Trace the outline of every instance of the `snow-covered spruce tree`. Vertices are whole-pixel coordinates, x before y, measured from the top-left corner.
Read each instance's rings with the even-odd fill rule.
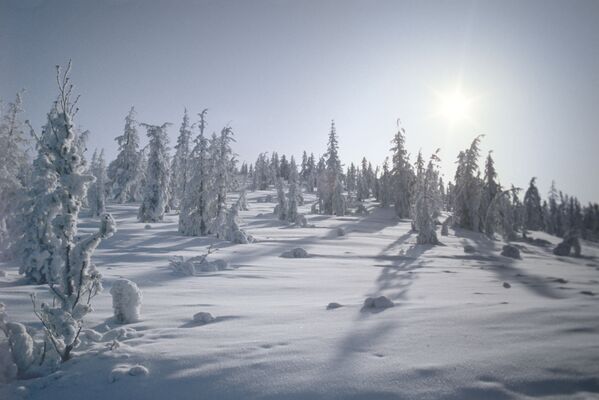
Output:
[[[352,162],[348,168],[346,174],[346,186],[348,194],[348,198],[351,200],[355,198],[355,195],[357,187],[357,171],[355,166],[353,162]]]
[[[301,186],[299,173],[297,169],[297,165],[293,156],[291,156],[289,168],[289,185],[296,184],[295,193],[296,203],[300,206],[304,204],[304,198],[301,190]]]
[[[38,164],[33,173],[42,177],[53,184],[43,200],[45,206],[51,210],[51,220],[42,221],[44,230],[50,225],[53,237],[51,248],[42,251],[51,253],[44,256],[53,260],[43,265],[49,266],[52,270],[43,272],[49,283],[54,299],[52,306],[43,302],[38,310],[34,301],[34,311],[42,323],[46,337],[63,362],[71,359],[71,352],[78,344],[84,316],[92,310],[90,301],[101,289],[100,275],[91,262],[91,255],[102,239],[111,236],[115,230],[114,220],[107,213],[102,217],[99,231],[76,242],[78,216],[88,184],[94,180],[93,176],[85,175],[85,166],[73,121],[76,101],[71,103],[70,96],[73,87],[69,79],[70,63],[63,74],[57,66],[57,79],[59,90],[59,97],[48,116],[48,122],[44,132],[38,143],[38,161],[43,159],[43,165]],[[39,237],[38,226],[33,226],[35,232],[31,235],[34,240]],[[35,219],[40,214],[34,214]]]
[[[390,171],[389,167],[388,158],[386,158],[383,164],[382,170],[383,170],[382,174],[380,178],[379,187],[379,200],[381,207],[388,207],[392,203],[393,199],[394,192],[393,187],[393,178]]]
[[[192,236],[204,236],[208,234],[208,229],[213,218],[214,203],[213,174],[208,149],[208,141],[204,136],[204,131],[206,124],[206,110],[199,115],[201,119],[198,125],[200,132],[195,140],[195,144],[190,156],[189,167],[189,180],[181,206],[181,210],[179,216],[179,232],[185,235]]]
[[[168,138],[166,132],[166,127],[170,124],[166,123],[160,126],[146,124],[142,124],[147,130],[147,134],[149,138],[149,151],[147,172],[143,199],[138,212],[138,220],[141,222],[157,222],[162,221],[165,213],[168,202],[169,174],[168,143]]]
[[[115,139],[118,144],[118,156],[108,165],[108,178],[111,184],[112,197],[116,202],[121,203],[137,201],[141,200],[142,175],[145,170],[142,164],[143,160],[139,148],[140,139],[137,129],[137,122],[135,119],[135,110],[132,106],[129,112],[125,119],[125,126],[123,134]]]
[[[529,187],[525,194],[524,199],[525,221],[525,225],[526,229],[535,230],[539,230],[543,229],[543,214],[541,204],[541,199],[535,183],[536,178],[534,177],[530,180]]]
[[[338,141],[334,121],[332,121],[328,141],[327,152],[325,155],[325,170],[319,176],[319,194],[319,202],[322,207],[320,211],[325,214],[341,216],[345,214],[346,208],[345,199],[343,195],[343,189],[341,181],[342,167],[338,154]]]
[[[95,178],[95,181],[90,185],[87,194],[87,198],[91,216],[98,217],[106,212],[106,167],[104,159],[104,150],[102,150],[98,156],[97,149],[93,154],[90,171]]]
[[[439,150],[431,156],[427,167],[418,180],[414,211],[414,217],[418,233],[417,240],[417,244],[430,244],[435,245],[439,244],[436,233],[435,220],[440,211],[441,201],[438,189],[438,169],[437,165],[440,160],[437,154]]]
[[[284,192],[284,186],[282,176],[277,181],[276,187],[277,191],[277,199],[278,203],[275,207],[274,213],[280,221],[287,221],[288,219],[289,204],[286,196]]]
[[[395,212],[399,218],[408,218],[410,215],[410,208],[414,175],[405,145],[405,130],[399,126],[399,119],[398,124],[397,132],[393,138],[391,150],[392,154],[391,159],[392,168],[391,173],[393,177],[393,192]]]
[[[452,208],[454,212],[454,223],[459,227],[475,231],[479,231],[481,218],[479,214],[482,183],[479,177],[478,160],[480,153],[479,147],[481,138],[484,136],[479,134],[473,141],[468,149],[459,153],[455,178],[455,186],[453,190],[453,201]]]
[[[210,229],[211,233],[215,233],[218,238],[222,238],[220,234],[221,228],[226,222],[226,201],[227,193],[233,181],[236,161],[230,144],[235,141],[232,129],[227,126],[222,129],[218,137],[214,136],[211,145],[211,157],[214,170],[215,209],[215,221]]]
[[[22,234],[23,226],[19,217],[19,206],[26,201],[26,185],[28,180],[30,168],[27,158],[27,150],[29,146],[29,141],[25,132],[22,116],[23,110],[21,92],[18,92],[14,102],[8,104],[6,111],[0,112],[0,253],[6,258],[11,258],[16,255],[17,244]]]
[[[185,109],[181,126],[179,132],[179,134],[175,148],[175,154],[172,161],[171,170],[169,194],[170,209],[176,209],[180,208],[181,200],[183,199],[187,183],[188,163],[190,152],[191,127],[187,110]]]
[[[502,191],[501,186],[496,182],[497,174],[492,156],[492,151],[489,151],[485,164],[484,178],[483,182],[480,209],[479,213],[483,218],[483,224],[482,228],[487,236],[492,238],[498,225],[497,207],[499,204],[496,198]]]

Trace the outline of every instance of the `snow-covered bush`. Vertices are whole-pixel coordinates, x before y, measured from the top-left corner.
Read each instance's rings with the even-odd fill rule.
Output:
[[[239,211],[247,211],[249,210],[246,193],[246,190],[243,190],[240,195],[236,203]]]
[[[288,209],[289,206],[287,198],[285,195],[283,187],[283,178],[279,178],[276,185],[277,193],[277,200],[278,202],[273,212],[276,217],[281,221],[287,221]]]
[[[246,244],[251,243],[255,240],[251,235],[242,230],[239,225],[240,223],[239,212],[236,204],[233,204],[230,209],[220,213],[215,221],[214,226],[210,229],[216,234],[217,238],[240,244]]]
[[[112,298],[112,304],[116,321],[126,324],[138,321],[140,316],[142,300],[142,292],[134,282],[126,279],[120,279],[115,281],[110,291]]]
[[[207,272],[214,272],[227,269],[228,264],[225,260],[219,259],[209,259],[209,255],[213,253],[213,248],[209,247],[206,253],[204,254],[186,259],[181,256],[176,256],[170,259],[170,266],[175,272],[190,276],[198,275]]]
[[[302,214],[298,214],[296,217],[295,222],[296,225],[300,227],[307,227],[308,225],[306,217]]]

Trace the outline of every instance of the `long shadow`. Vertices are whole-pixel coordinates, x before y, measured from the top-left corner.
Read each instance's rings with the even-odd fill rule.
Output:
[[[382,270],[376,280],[374,289],[368,292],[367,296],[376,296],[385,295],[396,303],[404,299],[417,274],[412,273],[420,267],[419,259],[426,251],[433,247],[428,245],[414,245],[408,249],[405,255],[399,256],[391,256],[381,253],[376,257],[390,260],[391,264],[380,266]],[[370,317],[374,314],[365,310],[360,310],[354,321],[356,325],[339,343],[336,353],[329,363],[336,368],[346,365],[346,361],[350,358],[361,348],[368,348],[397,328],[398,321],[387,319],[367,328],[361,322]],[[408,239],[410,235],[403,235],[403,241]]]
[[[517,263],[527,261],[525,256],[522,261],[503,256],[497,256],[498,249],[495,245],[499,243],[487,238],[483,235],[468,231],[456,229],[454,234],[458,237],[462,238],[462,245],[473,244],[479,254],[469,256],[488,261],[496,261],[502,263],[489,265],[484,269],[494,273],[500,281],[512,281],[518,277],[524,278],[523,286],[528,290],[537,295],[551,299],[561,299],[565,298],[548,285],[547,279],[537,276],[517,267]],[[453,258],[458,258],[461,256],[457,256]]]

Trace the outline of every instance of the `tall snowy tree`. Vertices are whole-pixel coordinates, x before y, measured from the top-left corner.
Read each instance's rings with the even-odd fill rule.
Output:
[[[321,205],[321,211],[325,214],[334,214],[339,216],[345,214],[345,200],[343,196],[341,180],[342,168],[338,153],[338,142],[334,120],[332,121],[329,136],[327,150],[325,157],[325,163],[326,167],[324,173],[320,175],[320,179],[319,186],[320,190],[319,197],[319,202]]]
[[[208,141],[204,136],[204,132],[206,125],[206,117],[207,109],[200,114],[199,130],[199,134],[195,140],[195,144],[191,154],[190,162],[189,179],[183,200],[179,217],[179,231],[185,235],[194,236],[203,236],[208,234],[208,229],[211,223],[213,216],[214,191],[213,186],[211,164],[208,149]]]
[[[185,109],[181,126],[179,132],[179,134],[175,148],[175,154],[172,161],[170,181],[169,200],[170,204],[170,208],[176,209],[179,208],[184,195],[188,178],[188,162],[190,153],[191,127],[187,110]]]
[[[149,138],[149,154],[146,181],[144,189],[144,196],[138,212],[138,220],[141,222],[157,222],[162,221],[168,204],[169,173],[168,140],[166,128],[170,124],[166,123],[160,126],[147,124],[142,124],[147,130],[147,135]]]
[[[419,179],[416,193],[414,218],[418,233],[417,240],[417,244],[430,244],[434,245],[439,244],[436,234],[435,220],[440,211],[441,201],[438,189],[438,161],[439,163],[438,151],[432,155],[425,171],[420,171],[422,175]]]
[[[482,228],[488,236],[492,237],[498,224],[497,212],[498,202],[497,196],[501,193],[501,186],[496,182],[497,176],[492,155],[492,151],[490,151],[487,156],[485,164],[484,179],[482,189],[482,193],[479,212],[482,217],[483,223]]]
[[[526,229],[535,230],[539,230],[543,229],[543,213],[541,205],[541,198],[535,183],[536,178],[534,177],[530,180],[529,187],[524,195],[525,225]]]
[[[235,141],[233,132],[231,127],[227,126],[222,129],[219,136],[214,135],[211,141],[210,150],[212,165],[214,169],[215,210],[215,219],[209,230],[220,238],[222,232],[227,223],[227,213],[226,200],[228,191],[232,186],[236,162],[234,154],[231,147],[231,143]]]
[[[112,186],[112,198],[119,203],[131,202],[140,200],[141,187],[142,185],[141,178],[144,171],[142,164],[142,156],[139,149],[140,141],[139,135],[137,129],[137,122],[135,119],[135,110],[132,106],[129,112],[125,119],[125,126],[123,135],[119,136],[115,139],[118,144],[118,154],[115,160],[110,163],[108,169],[108,177]]]
[[[479,231],[480,225],[480,216],[479,212],[480,204],[482,183],[479,177],[478,161],[480,154],[479,146],[482,135],[478,135],[472,142],[469,148],[459,153],[457,162],[458,164],[455,177],[455,186],[453,190],[453,201],[452,208],[454,212],[454,221],[459,227],[475,231]]]
[[[95,181],[90,185],[87,194],[88,204],[91,216],[98,217],[106,212],[106,167],[104,157],[104,149],[98,154],[96,149],[93,155],[90,170],[91,174],[95,177]]]
[[[410,209],[412,201],[412,189],[413,175],[407,151],[405,148],[405,131],[400,125],[398,120],[398,129],[392,141],[392,167],[391,172],[393,179],[393,187],[394,205],[397,216],[401,218],[408,218],[410,215]]]
[[[114,220],[107,214],[103,216],[100,231],[77,241],[78,216],[87,187],[94,180],[93,176],[87,175],[73,120],[76,113],[76,100],[72,102],[70,97],[73,87],[69,79],[70,63],[63,73],[57,66],[57,79],[59,90],[59,98],[48,115],[48,121],[38,143],[38,154],[34,175],[38,181],[44,181],[43,190],[32,189],[32,195],[42,195],[34,201],[28,215],[31,223],[25,237],[25,259],[33,262],[24,264],[23,272],[38,281],[47,281],[54,296],[52,304],[42,303],[40,310],[33,309],[43,326],[47,338],[63,362],[71,358],[73,349],[78,345],[83,316],[92,311],[90,301],[101,289],[101,278],[90,258],[94,250],[101,240],[112,235],[115,230]],[[40,242],[40,236],[51,243],[49,247]],[[46,209],[43,214],[39,209]]]

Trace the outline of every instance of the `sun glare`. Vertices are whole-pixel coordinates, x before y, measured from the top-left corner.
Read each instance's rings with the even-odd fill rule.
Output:
[[[436,115],[447,120],[451,125],[462,122],[473,122],[473,115],[474,97],[469,96],[460,89],[458,88],[452,91],[442,92],[435,92],[437,99],[437,110]]]

